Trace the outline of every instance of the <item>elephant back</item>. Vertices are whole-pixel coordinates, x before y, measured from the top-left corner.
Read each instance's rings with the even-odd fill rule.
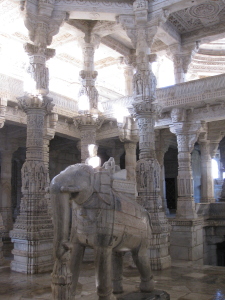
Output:
[[[143,207],[133,200],[121,193],[114,193],[115,208],[114,225],[114,234],[120,231],[124,230],[123,239],[122,238],[124,244],[127,241],[133,241],[137,242],[145,239],[147,244],[150,245],[151,231],[152,233],[150,221],[150,217],[148,213]]]

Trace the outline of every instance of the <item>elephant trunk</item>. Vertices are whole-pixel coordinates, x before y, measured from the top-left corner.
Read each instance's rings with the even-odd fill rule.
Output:
[[[51,198],[53,214],[54,234],[54,257],[58,259],[62,259],[65,254],[69,251],[68,245],[69,241],[70,227],[70,194],[65,192],[60,192],[58,189],[58,192],[54,191],[55,192],[51,192]]]

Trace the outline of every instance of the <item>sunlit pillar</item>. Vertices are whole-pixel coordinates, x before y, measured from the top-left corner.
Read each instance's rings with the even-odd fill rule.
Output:
[[[215,202],[214,191],[214,185],[212,173],[212,159],[210,153],[210,141],[206,140],[200,142],[201,152],[201,203],[210,203]]]

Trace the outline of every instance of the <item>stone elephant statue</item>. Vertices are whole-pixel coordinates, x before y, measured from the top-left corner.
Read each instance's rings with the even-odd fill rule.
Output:
[[[150,292],[154,289],[154,285],[150,265],[150,261],[146,251],[148,250],[151,236],[151,226],[148,212],[136,202],[122,194],[113,190],[112,185],[113,176],[110,169],[104,169],[96,171],[93,167],[85,164],[75,164],[67,168],[53,179],[50,186],[50,191],[53,211],[54,231],[54,249],[55,265],[53,273],[58,271],[57,263],[64,260],[69,251],[70,255],[69,269],[70,268],[72,285],[69,292],[72,296],[60,296],[59,293],[54,293],[53,299],[74,299],[80,268],[84,253],[85,247],[90,247],[94,248],[95,258],[97,294],[100,300],[107,300],[114,299],[113,293],[123,293],[122,279],[123,252],[131,251],[133,259],[140,273],[141,279],[140,290],[144,292]]]

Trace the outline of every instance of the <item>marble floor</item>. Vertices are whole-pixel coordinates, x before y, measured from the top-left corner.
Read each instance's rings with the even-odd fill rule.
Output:
[[[188,262],[185,263],[176,261],[172,263],[172,267],[162,271],[154,271],[154,279],[156,283],[156,288],[159,289],[164,290],[170,294],[171,300],[225,300],[225,267],[202,266]],[[4,265],[0,267],[0,300],[28,300],[28,299],[43,300],[51,299],[51,280],[50,273],[35,275],[26,275],[10,271],[9,265],[10,261],[6,260]],[[81,271],[76,299],[93,300],[97,300],[95,289],[94,267],[92,263],[84,263]],[[127,292],[138,290],[139,278],[137,270],[130,267],[125,267],[124,274],[124,290]]]

